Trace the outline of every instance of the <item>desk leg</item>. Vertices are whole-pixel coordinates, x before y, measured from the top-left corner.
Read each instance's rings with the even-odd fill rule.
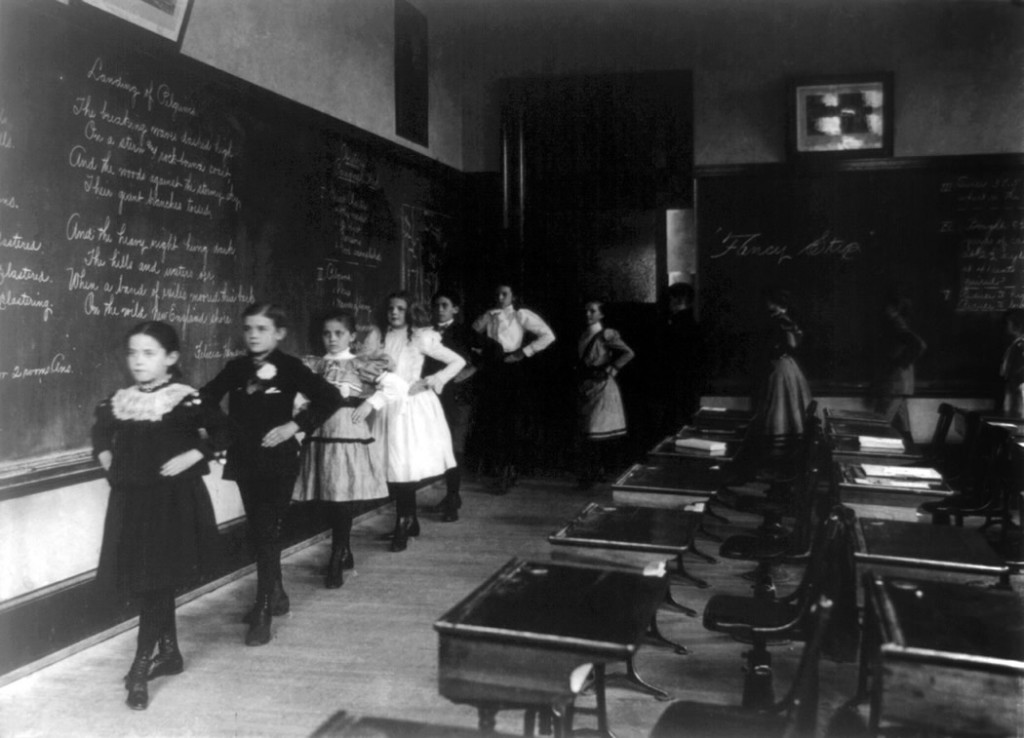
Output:
[[[717,563],[717,559],[701,551],[696,547],[696,543],[694,541],[689,548],[690,553],[691,552],[708,563],[713,564]]]
[[[725,540],[720,536],[707,530],[704,525],[703,520],[698,527],[697,531],[711,541],[720,543]],[[709,514],[706,509],[704,514]]]
[[[673,596],[670,587],[666,589],[665,599],[665,603],[677,609],[683,613],[691,617],[697,617],[697,611],[678,602]]]
[[[699,588],[706,588],[710,586],[707,581],[688,572],[685,567],[682,556],[682,554],[677,554],[676,561],[676,570],[671,574],[691,582]]]
[[[494,735],[496,728],[496,721],[497,709],[489,706],[478,706],[478,728],[480,733],[486,735]]]
[[[647,635],[655,641],[669,646],[673,648],[676,654],[684,655],[689,653],[688,649],[683,645],[669,639],[662,634],[658,626],[655,614],[652,618],[648,630]]]
[[[633,685],[650,694],[660,701],[666,701],[672,698],[667,692],[648,683],[641,678],[636,670],[633,655],[627,659],[626,666],[626,674],[620,674],[608,675],[608,679],[619,677],[624,678],[628,683]]]

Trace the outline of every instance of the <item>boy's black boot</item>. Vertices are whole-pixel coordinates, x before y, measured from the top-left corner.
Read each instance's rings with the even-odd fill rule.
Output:
[[[267,644],[271,639],[271,627],[272,619],[270,597],[263,597],[257,604],[255,616],[245,637],[245,644],[248,646],[259,646]]]
[[[184,661],[177,642],[176,633],[170,632],[163,634],[158,641],[158,653],[152,660],[149,675],[149,679],[180,674],[184,671]]]
[[[148,706],[149,699],[148,690],[148,681],[150,670],[150,658],[146,656],[136,655],[135,659],[131,666],[126,679],[126,688],[128,692],[126,703],[132,710],[145,710]]]

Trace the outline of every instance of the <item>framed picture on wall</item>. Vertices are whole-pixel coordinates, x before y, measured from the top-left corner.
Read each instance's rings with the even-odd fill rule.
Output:
[[[182,30],[184,26],[192,0],[82,0],[85,4],[93,6],[159,35],[176,43],[180,43]]]
[[[789,158],[799,160],[824,158],[883,157],[893,154],[893,74],[886,72],[869,74],[796,78],[789,80],[787,94],[788,121],[787,144]]]

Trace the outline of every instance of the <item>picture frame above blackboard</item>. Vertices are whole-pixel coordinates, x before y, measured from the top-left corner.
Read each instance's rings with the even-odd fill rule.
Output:
[[[193,0],[81,0],[85,4],[93,6],[163,37],[179,45],[182,32],[189,14],[190,7]]]
[[[804,161],[840,158],[889,157],[893,155],[893,75],[887,71],[868,74],[790,78],[787,86],[788,130],[787,134],[788,156],[791,160]]]

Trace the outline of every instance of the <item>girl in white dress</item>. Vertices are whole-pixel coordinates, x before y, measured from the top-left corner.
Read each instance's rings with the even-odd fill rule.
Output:
[[[431,328],[429,312],[423,306],[413,305],[408,293],[398,292],[388,298],[387,319],[388,327],[384,337],[384,350],[394,362],[396,374],[410,384],[407,396],[388,403],[380,415],[388,489],[396,504],[396,523],[391,546],[392,552],[406,549],[408,537],[418,535],[419,527],[416,515],[416,490],[456,466],[449,429],[438,397],[446,384],[463,369],[466,361],[455,352],[442,345],[440,334]],[[443,367],[433,374],[421,378],[424,360],[428,356],[442,363]]]

